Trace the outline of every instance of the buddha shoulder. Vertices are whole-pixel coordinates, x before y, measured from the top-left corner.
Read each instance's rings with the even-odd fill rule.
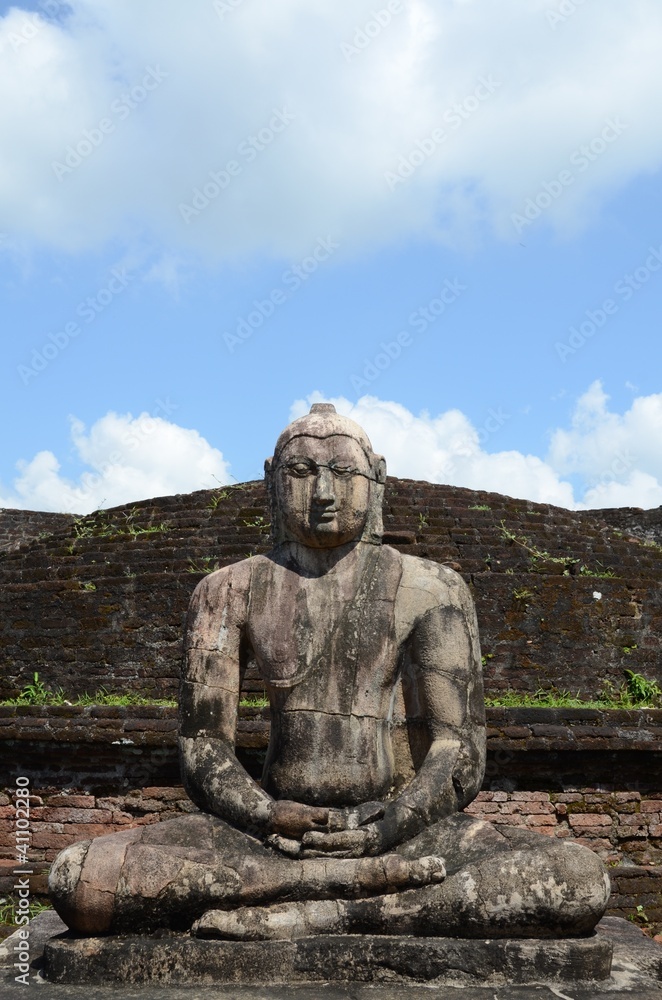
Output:
[[[196,586],[190,603],[187,627],[189,638],[195,633],[213,631],[217,628],[220,621],[238,624],[245,620],[249,599],[253,559],[246,559],[221,568],[205,576]]]
[[[468,587],[461,575],[451,568],[431,560],[409,555],[401,554],[402,572],[398,596],[399,614],[413,623],[435,608],[444,607],[454,607],[465,615],[473,611],[473,600]]]

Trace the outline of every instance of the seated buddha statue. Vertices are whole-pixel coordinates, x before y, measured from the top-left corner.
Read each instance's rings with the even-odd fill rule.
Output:
[[[318,404],[283,431],[265,468],[271,506],[273,547],[266,555],[254,556],[209,574],[196,587],[188,614],[180,695],[180,757],[184,785],[198,812],[74,844],[62,851],[53,864],[49,883],[54,906],[71,929],[89,935],[172,928],[203,936],[240,940],[291,939],[307,935],[351,933],[469,937],[558,937],[587,935],[605,912],[610,885],[600,859],[586,847],[518,828],[500,829],[463,811],[481,789],[485,765],[485,719],[478,628],[471,594],[459,573],[435,562],[404,554],[383,543],[382,506],[386,469],[363,430],[328,404]],[[249,663],[255,664],[270,700],[271,729],[261,782],[254,781],[234,753],[242,678]],[[394,705],[403,701],[411,734],[411,768],[405,780],[398,776],[394,754]]]

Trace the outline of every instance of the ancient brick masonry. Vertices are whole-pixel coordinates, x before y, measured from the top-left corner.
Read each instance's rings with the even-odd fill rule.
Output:
[[[49,536],[56,532],[69,530],[72,526],[74,519],[72,515],[45,512],[8,509],[0,509],[0,553],[13,551],[26,543]]]
[[[650,547],[662,544],[662,507],[644,510],[637,508],[610,508],[589,512],[593,515],[602,519],[613,528],[620,530],[622,534],[643,540]]]
[[[470,584],[477,607],[484,655],[487,693],[510,688],[531,691],[552,685],[593,698],[606,681],[620,685],[625,667],[660,679],[659,637],[662,632],[662,554],[659,511],[629,512],[576,512],[484,492],[391,478],[387,484],[385,511],[386,541],[407,553],[454,564]],[[38,669],[41,680],[72,695],[104,686],[112,690],[131,689],[150,696],[173,696],[177,693],[184,616],[192,590],[205,572],[267,549],[269,516],[262,482],[151,500],[82,518],[17,511],[0,511],[0,606],[0,695],[13,697]],[[259,677],[249,671],[245,690],[261,691]]]
[[[618,863],[625,857],[640,864],[660,864],[662,860],[662,824],[662,793],[650,793],[644,798],[640,792],[600,792],[584,789],[572,792],[515,791],[481,791],[476,800],[467,807],[466,811],[501,826],[523,826],[536,832],[563,839],[570,838],[586,845],[596,852],[608,863]]]

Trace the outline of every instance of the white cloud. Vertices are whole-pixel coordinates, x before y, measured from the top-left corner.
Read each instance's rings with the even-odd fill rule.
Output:
[[[662,482],[649,473],[633,470],[627,476],[625,482],[620,482],[614,479],[608,479],[587,490],[583,497],[582,508],[589,509],[612,507],[640,507],[645,509],[662,506]]]
[[[424,412],[417,416],[400,404],[365,395],[354,404],[342,397],[328,399],[341,413],[350,416],[366,429],[376,451],[386,455],[389,474],[403,478],[418,479],[501,493],[506,495],[578,509],[613,506],[653,507],[662,504],[662,394],[636,398],[624,415],[608,412],[606,395],[597,381],[578,399],[569,430],[555,430],[547,459],[514,451],[491,451],[482,445],[490,443],[490,433],[498,433],[498,421],[477,430],[460,410],[451,410],[434,417]],[[310,403],[326,399],[318,391],[292,405],[291,419],[307,413]],[[580,497],[576,497],[571,483],[561,477],[570,473],[579,474],[584,483]]]
[[[165,419],[144,413],[136,417],[110,412],[94,423],[88,432],[78,419],[71,419],[71,437],[78,459],[88,468],[76,481],[61,475],[59,461],[51,451],[41,451],[30,460],[17,463],[18,473],[10,493],[0,490],[0,507],[70,512],[86,514],[100,507],[109,507],[138,500],[213,487],[230,480],[229,468],[220,451],[212,447],[197,431],[183,428]]]
[[[552,466],[561,474],[580,473],[588,485],[581,506],[597,507],[616,506],[640,506],[645,508],[662,505],[662,393],[636,397],[627,411],[621,415],[608,410],[608,398],[600,381],[595,381],[577,402],[569,430],[557,429],[552,436],[548,458]]]
[[[572,417],[571,430],[555,430],[551,440],[549,460],[562,473],[580,472],[591,480],[602,477],[614,460],[619,458],[625,467],[618,475],[640,468],[662,480],[662,393],[636,397],[627,411],[621,415],[608,410],[608,396],[597,379],[579,399]]]
[[[542,213],[546,221],[567,232],[587,222],[613,190],[662,163],[662,132],[657,126],[662,75],[662,8],[656,0],[593,0],[553,27],[549,22],[550,0],[505,0],[492,4],[469,0],[413,0],[352,57],[342,49],[384,4],[363,0],[255,0],[215,6],[209,0],[165,5],[159,0],[69,0],[73,13],[56,24],[32,13],[28,30],[25,12],[13,7],[0,21],[0,126],[4,148],[0,192],[0,218],[9,243],[47,244],[70,251],[96,247],[109,240],[146,238],[164,253],[222,259],[258,252],[296,259],[321,235],[332,235],[349,248],[418,234],[471,241],[484,223],[506,238],[517,238],[511,217],[567,168],[573,179]],[[187,225],[178,209],[234,158],[240,171]],[[573,151],[599,137],[608,120],[624,123],[620,135],[571,165]],[[391,192],[384,176],[413,151],[422,164]],[[295,118],[279,132],[258,134],[282,107]],[[481,77],[498,81],[493,93],[476,102]],[[430,134],[441,126],[448,136],[430,150]],[[443,117],[469,97],[461,118]],[[173,269],[161,264],[159,277],[171,282]],[[239,147],[253,135],[264,148]],[[52,163],[66,163],[59,180]]]
[[[556,429],[546,459],[514,450],[496,451],[498,431],[507,418],[496,416],[477,429],[461,411],[453,409],[432,417],[426,412],[416,415],[399,403],[365,395],[354,404],[343,397],[327,398],[317,391],[291,405],[291,420],[305,413],[313,402],[328,401],[365,428],[377,452],[386,455],[389,475],[472,488],[577,509],[617,506],[655,507],[662,504],[662,393],[634,399],[631,408],[621,415],[608,410],[606,393],[597,381],[577,400],[569,429]],[[111,412],[95,422],[88,431],[78,419],[71,419],[71,440],[78,459],[87,470],[74,481],[62,475],[60,462],[50,450],[17,463],[18,474],[10,491],[0,488],[0,507],[87,513],[101,506],[108,507],[137,500],[212,487],[231,480],[228,461],[196,431],[144,413],[135,418]],[[576,494],[564,475],[577,475],[583,484]]]

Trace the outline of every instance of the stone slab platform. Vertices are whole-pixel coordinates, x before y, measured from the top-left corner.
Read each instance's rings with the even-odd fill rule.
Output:
[[[29,995],[44,1000],[110,1000],[247,1000],[404,1000],[495,1000],[548,1000],[564,997],[579,1000],[662,1000],[662,947],[643,935],[637,926],[621,918],[605,917],[598,926],[598,933],[613,941],[614,954],[610,979],[597,983],[548,984],[484,986],[433,985],[408,985],[404,990],[402,983],[326,983],[253,986],[229,985],[120,984],[110,985],[68,984],[46,982],[43,977],[43,946],[62,935],[66,928],[54,911],[43,911],[30,923],[30,956]],[[0,1000],[10,1000],[26,996],[25,985],[15,983],[12,967],[14,936],[0,943]]]
[[[329,935],[309,937],[293,941],[240,942],[198,939],[186,934],[84,938],[65,935],[47,942],[44,954],[44,975],[50,982],[83,984],[264,985],[323,983],[354,983],[492,985],[606,981],[610,976],[613,942],[602,935],[565,940],[515,939],[488,940],[480,939],[424,938],[366,935]]]

